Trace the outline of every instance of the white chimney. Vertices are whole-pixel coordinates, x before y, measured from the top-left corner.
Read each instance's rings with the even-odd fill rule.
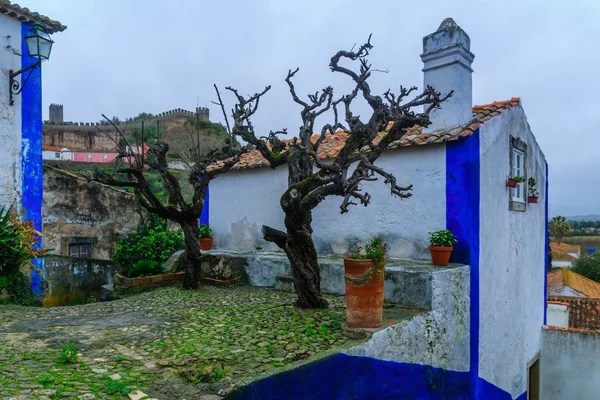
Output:
[[[465,124],[472,119],[472,73],[471,64],[475,56],[470,52],[470,39],[466,32],[459,27],[452,18],[446,18],[435,32],[423,38],[423,53],[421,57],[424,64],[424,88],[428,85],[433,87],[444,95],[454,89],[454,95],[441,105],[441,109],[433,110],[430,116],[432,124],[425,130],[429,132],[448,129]]]

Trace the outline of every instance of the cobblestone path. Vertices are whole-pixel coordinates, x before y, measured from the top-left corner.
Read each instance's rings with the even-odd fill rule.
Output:
[[[117,301],[68,307],[40,308],[13,306],[0,306],[0,399],[168,399],[215,399],[252,380],[259,374],[268,374],[294,365],[329,349],[348,346],[351,342],[341,328],[345,318],[344,297],[327,297],[332,307],[321,311],[298,311],[293,306],[295,294],[265,289],[246,287],[223,289],[203,286],[198,292],[171,288],[145,293]],[[77,345],[78,359],[73,363],[61,363],[62,346],[71,343]]]

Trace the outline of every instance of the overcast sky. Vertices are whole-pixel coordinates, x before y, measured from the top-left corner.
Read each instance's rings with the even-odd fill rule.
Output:
[[[298,107],[292,102],[284,78],[289,68],[301,67],[295,82],[299,93],[307,94],[332,84],[339,95],[351,88],[348,78],[332,74],[328,67],[330,57],[339,49],[350,49],[354,43],[362,43],[372,32],[374,48],[370,60],[375,67],[390,72],[373,76],[372,87],[379,92],[400,86],[422,85],[422,37],[435,31],[444,18],[451,17],[469,34],[475,56],[473,83],[475,105],[520,96],[530,124],[550,166],[550,213],[567,215],[600,214],[600,134],[600,85],[597,71],[600,64],[600,0],[491,1],[403,1],[399,0],[381,1],[304,0],[300,1],[100,0],[19,0],[19,4],[57,20],[68,26],[67,31],[53,35],[55,43],[50,61],[43,65],[44,119],[48,118],[48,104],[63,103],[65,120],[84,122],[99,121],[101,112],[124,119],[145,112],[157,113],[175,108],[193,109],[198,105],[211,108],[211,121],[223,121],[220,112],[211,102],[215,97],[212,85],[237,87],[245,94],[253,93],[270,84],[274,87],[265,98],[254,120],[255,127],[266,131],[285,127],[295,133],[300,123]],[[231,106],[234,100],[229,96],[225,101]]]

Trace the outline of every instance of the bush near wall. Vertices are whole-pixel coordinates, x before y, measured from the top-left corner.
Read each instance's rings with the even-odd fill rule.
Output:
[[[10,210],[4,208],[0,208],[0,303],[21,304],[25,305],[33,304],[34,298],[29,283],[24,275],[20,271],[23,266],[29,263],[31,259],[45,256],[45,251],[36,249],[36,246],[39,242],[41,236],[40,232],[36,231],[32,221],[23,221],[18,214]]]
[[[165,222],[155,215],[150,214],[147,219],[143,219],[140,224],[137,231],[132,233],[128,238],[119,241],[115,255],[111,258],[121,266],[120,271],[130,277],[149,275],[160,273],[165,262],[174,252],[185,249],[184,238],[182,229],[168,230]]]

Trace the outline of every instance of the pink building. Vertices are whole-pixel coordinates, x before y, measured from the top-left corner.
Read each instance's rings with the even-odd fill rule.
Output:
[[[117,157],[119,153],[113,152],[73,152],[73,156],[72,160],[78,162],[106,163],[114,161]],[[140,154],[142,150],[140,146],[133,147],[135,154]],[[144,144],[144,150],[147,151],[148,145]]]

